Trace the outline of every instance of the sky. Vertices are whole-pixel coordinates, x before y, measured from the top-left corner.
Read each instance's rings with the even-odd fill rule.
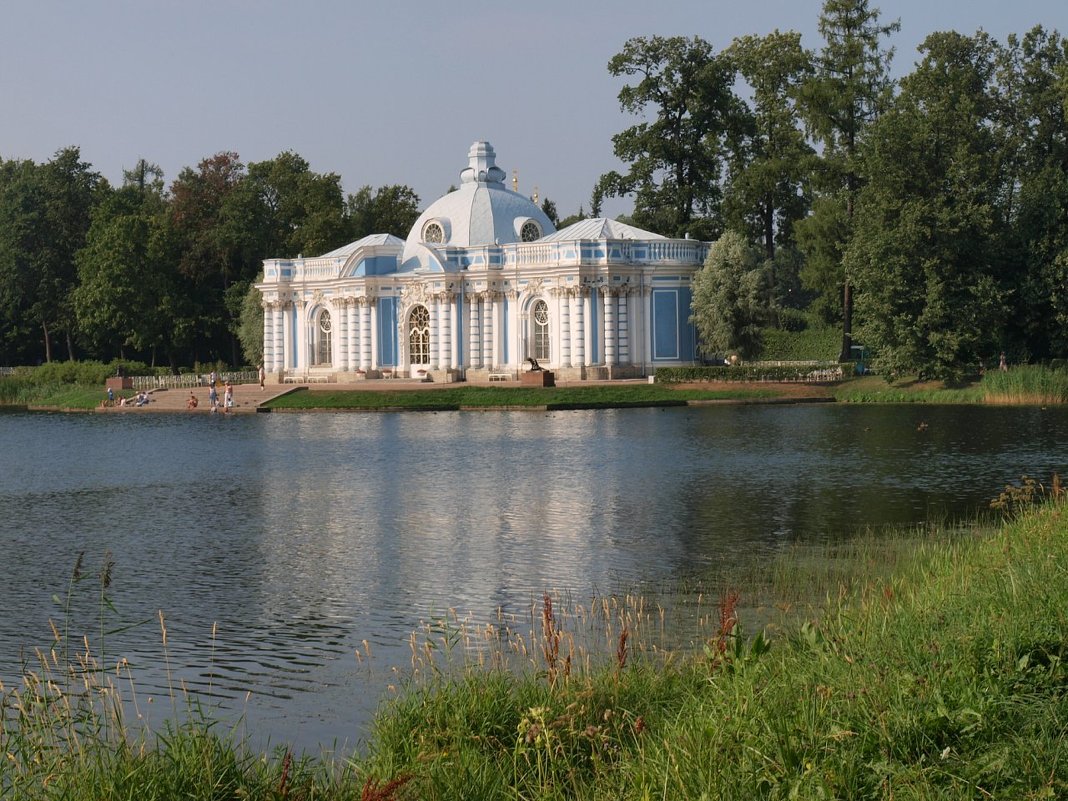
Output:
[[[544,0],[540,2],[491,1],[257,0],[5,0],[0,8],[0,159],[28,158],[41,163],[68,145],[80,146],[82,157],[114,184],[142,157],[161,166],[168,184],[183,170],[220,151],[236,151],[247,165],[290,149],[304,157],[315,172],[340,174],[346,193],[366,185],[407,184],[419,194],[424,207],[456,184],[472,141],[490,140],[509,181],[517,170],[520,192],[552,199],[562,217],[588,207],[592,187],[603,172],[624,167],[613,155],[611,137],[639,120],[620,111],[617,95],[627,80],[609,75],[606,64],[632,36],[701,36],[719,52],[738,36],[796,29],[809,49],[821,46],[817,28],[822,0]],[[982,28],[1000,41],[1040,24],[1068,35],[1068,3],[1063,0],[872,0],[886,22],[899,18],[902,30],[892,37],[895,74],[907,73],[916,60],[916,48],[930,32],[950,30],[971,34]],[[607,200],[603,212],[612,216],[629,211],[629,200]]]

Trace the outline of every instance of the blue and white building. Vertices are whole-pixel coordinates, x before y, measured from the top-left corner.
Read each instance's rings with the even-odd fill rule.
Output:
[[[558,232],[533,200],[507,188],[490,143],[481,140],[471,145],[467,167],[460,172],[460,187],[432,203],[419,217],[405,240],[386,234],[371,235],[319,257],[265,260],[263,279],[257,286],[264,300],[264,368],[279,380],[326,380],[343,382],[391,376],[428,378],[433,381],[488,380],[516,375],[532,357],[563,380],[635,377],[651,374],[655,367],[693,363],[696,357],[696,331],[689,321],[692,277],[706,258],[708,243],[668,238],[608,219],[585,219]]]

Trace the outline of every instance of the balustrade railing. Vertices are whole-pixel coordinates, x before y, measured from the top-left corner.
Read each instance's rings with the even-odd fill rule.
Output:
[[[133,388],[138,390],[188,388],[207,386],[209,382],[209,374],[200,374],[185,373],[177,375],[147,376],[131,376]],[[258,373],[254,371],[231,371],[217,373],[217,385],[224,385],[228,382],[235,384],[258,383]]]

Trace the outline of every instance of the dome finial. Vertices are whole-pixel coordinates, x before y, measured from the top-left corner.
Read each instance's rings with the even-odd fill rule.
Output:
[[[461,183],[477,182],[482,183],[503,183],[505,176],[504,171],[495,165],[495,153],[491,144],[487,141],[475,141],[469,151],[469,166],[460,172]]]

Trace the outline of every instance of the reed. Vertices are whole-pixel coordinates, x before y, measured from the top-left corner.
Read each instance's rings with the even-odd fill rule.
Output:
[[[1060,404],[1068,401],[1068,370],[1026,365],[1003,371],[990,371],[984,375],[980,385],[985,402],[995,404],[1039,405]]]

